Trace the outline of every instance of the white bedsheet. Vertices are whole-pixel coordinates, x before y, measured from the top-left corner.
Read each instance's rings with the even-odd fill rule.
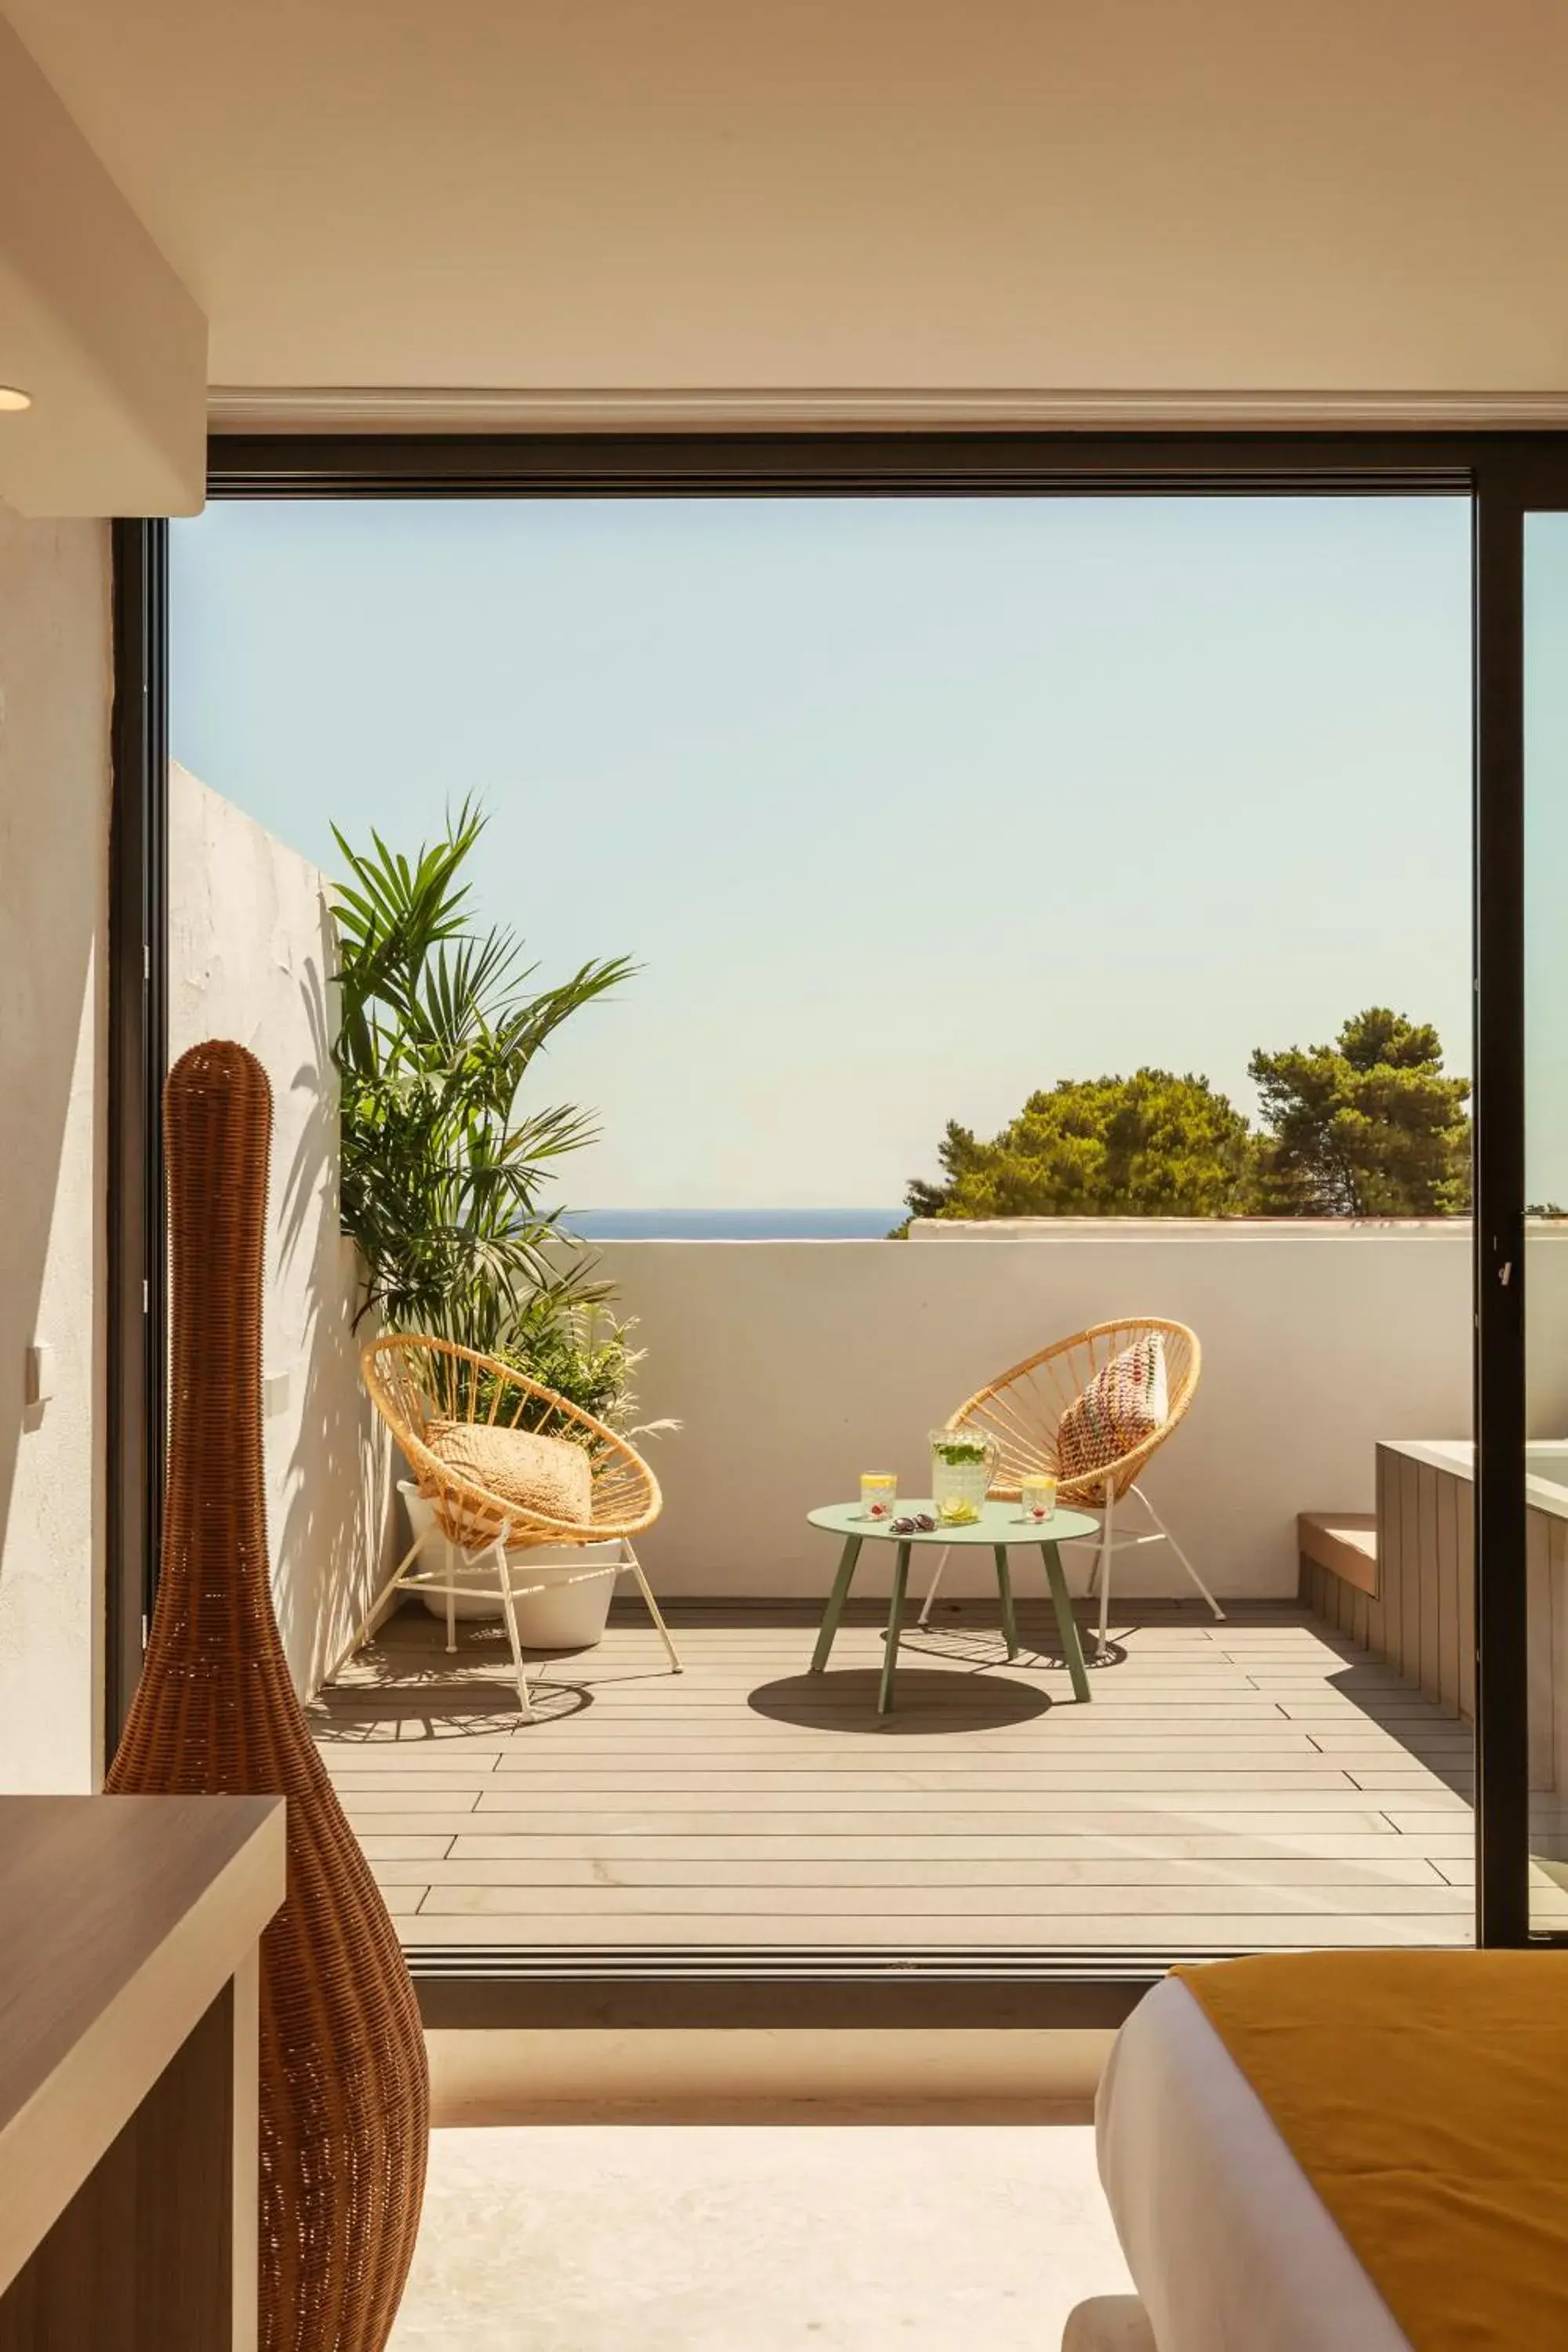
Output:
[[[1144,1998],[1118,2037],[1098,2098],[1097,2134],[1100,2174],[1131,2274],[1150,2316],[1160,2352],[1412,2352],[1404,2335],[1199,2005],[1180,1980],[1170,1978]]]

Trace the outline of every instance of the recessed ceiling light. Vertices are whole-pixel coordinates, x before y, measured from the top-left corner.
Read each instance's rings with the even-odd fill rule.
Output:
[[[24,411],[31,406],[31,395],[19,388],[0,383],[0,412]]]

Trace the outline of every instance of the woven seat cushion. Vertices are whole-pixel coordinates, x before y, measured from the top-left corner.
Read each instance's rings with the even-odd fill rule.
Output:
[[[480,1423],[437,1421],[427,1424],[424,1441],[436,1457],[465,1481],[498,1499],[517,1506],[525,1516],[583,1527],[592,1520],[592,1467],[585,1448],[571,1441],[535,1433]]]
[[[1083,1478],[1122,1459],[1161,1427],[1168,1415],[1167,1383],[1162,1334],[1148,1334],[1108,1360],[1065,1411],[1058,1426],[1056,1444],[1058,1476],[1065,1482]]]

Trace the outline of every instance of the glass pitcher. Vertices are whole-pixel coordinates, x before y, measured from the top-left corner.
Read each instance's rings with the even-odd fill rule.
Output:
[[[931,1431],[932,1502],[939,1525],[952,1527],[977,1522],[997,1468],[999,1450],[995,1440],[982,1431],[967,1429]]]

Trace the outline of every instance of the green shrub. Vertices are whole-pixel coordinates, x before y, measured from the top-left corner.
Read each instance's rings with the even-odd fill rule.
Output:
[[[558,1307],[544,1301],[524,1313],[512,1332],[490,1351],[498,1360],[601,1421],[617,1428],[630,1409],[629,1380],[637,1358],[629,1342],[630,1324],[619,1324],[601,1309]],[[548,1407],[525,1408],[515,1424],[522,1428],[555,1428]],[[488,1412],[493,1392],[493,1375],[480,1378],[479,1414]]]

